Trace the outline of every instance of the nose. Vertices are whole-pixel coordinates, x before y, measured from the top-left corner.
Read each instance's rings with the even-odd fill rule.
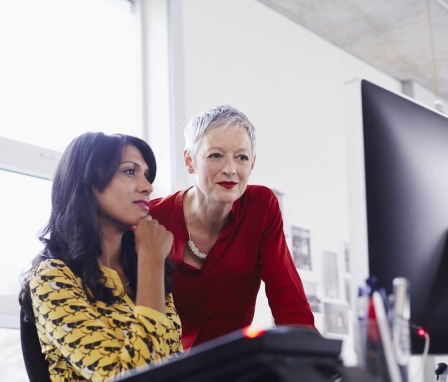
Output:
[[[153,190],[153,186],[151,182],[144,176],[142,176],[139,185],[139,192],[143,193],[146,195],[147,195],[151,194]]]
[[[231,176],[236,174],[236,169],[235,164],[233,158],[230,158],[226,160],[223,167],[222,172],[224,174]]]

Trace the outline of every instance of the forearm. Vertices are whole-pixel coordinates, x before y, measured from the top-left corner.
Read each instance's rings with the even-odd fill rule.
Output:
[[[145,306],[163,313],[165,314],[165,292],[164,269],[164,259],[160,256],[139,256],[137,282],[136,305]]]

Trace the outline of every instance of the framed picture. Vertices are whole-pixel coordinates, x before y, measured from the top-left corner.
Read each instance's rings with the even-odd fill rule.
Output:
[[[297,226],[291,226],[291,236],[292,254],[294,263],[297,268],[303,270],[311,271],[312,269],[311,247],[310,244],[310,230],[308,229]]]
[[[349,326],[348,307],[346,304],[328,303],[324,303],[325,329],[326,334],[347,335],[349,332]]]
[[[349,276],[345,276],[344,279],[344,284],[345,294],[346,300],[350,308],[352,306],[351,301],[351,279]]]
[[[319,297],[318,289],[319,285],[317,281],[313,281],[304,279],[302,279],[302,281],[307,299],[311,309],[313,313],[321,313],[322,311],[322,302],[320,298]]]
[[[344,254],[345,273],[350,273],[350,257],[349,244],[346,242],[344,242],[343,250]]]
[[[324,294],[326,298],[333,299],[339,299],[340,297],[339,277],[338,262],[338,257],[336,252],[332,251],[322,251],[323,276],[324,284]]]

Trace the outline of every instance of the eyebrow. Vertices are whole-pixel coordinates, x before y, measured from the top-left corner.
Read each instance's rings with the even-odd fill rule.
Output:
[[[225,151],[222,147],[218,146],[214,146],[212,147],[207,147],[205,151],[207,152],[215,150],[218,150]],[[244,152],[249,151],[252,149],[250,148],[240,148],[235,151],[236,152]]]
[[[139,163],[129,160],[125,160],[127,161],[122,161],[119,166],[121,166],[125,164],[132,164],[136,166],[136,167],[143,168],[143,166]],[[150,171],[149,166],[148,167],[145,161],[145,163],[147,168],[144,172],[146,177],[148,174],[149,176]]]

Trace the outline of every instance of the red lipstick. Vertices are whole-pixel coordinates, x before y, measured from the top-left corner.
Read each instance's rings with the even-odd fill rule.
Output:
[[[227,189],[231,189],[236,185],[238,184],[234,182],[224,181],[222,182],[218,182],[219,185]]]

